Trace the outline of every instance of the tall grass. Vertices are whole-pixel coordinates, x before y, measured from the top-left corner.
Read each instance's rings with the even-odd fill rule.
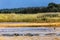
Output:
[[[47,15],[49,14],[50,16],[50,14],[51,13],[47,13],[43,14],[45,13],[32,14],[16,14],[12,13],[10,14],[0,14],[0,22],[60,22],[60,14],[58,13],[57,12],[58,16],[53,16],[53,15],[57,14],[55,13],[51,14],[52,15],[51,17]]]

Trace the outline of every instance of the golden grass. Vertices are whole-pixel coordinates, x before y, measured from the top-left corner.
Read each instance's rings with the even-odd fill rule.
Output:
[[[49,23],[49,22],[53,23],[51,22],[60,22],[60,13],[43,13],[31,14],[14,14],[16,13],[6,14],[2,13],[1,15],[0,13],[0,22],[31,22],[40,23],[44,22],[42,23],[46,22]],[[48,15],[49,14],[53,14],[51,15],[58,14],[58,16],[54,17],[49,17],[47,16],[43,17],[44,15]],[[45,21],[44,19],[45,17]]]
[[[14,14],[16,13],[6,14],[2,13],[1,15],[0,13],[0,20],[1,24],[0,22],[0,27],[60,27],[60,13],[43,13],[31,14]],[[48,14],[58,14],[58,16],[54,17],[47,17],[49,16],[45,17],[41,17]],[[23,22],[23,23],[14,23],[12,22]],[[2,23],[3,22],[7,22],[7,23]],[[9,22],[11,22],[13,23],[9,23],[8,23]],[[24,23],[25,22],[27,22],[29,23]],[[42,19],[45,18],[47,19]]]

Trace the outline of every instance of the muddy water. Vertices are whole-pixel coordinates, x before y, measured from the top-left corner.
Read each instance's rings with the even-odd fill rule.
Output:
[[[24,27],[18,28],[16,27],[16,28],[0,28],[0,40],[60,40],[60,37],[59,34],[60,34],[60,28],[53,28],[53,27],[26,27],[24,28]],[[10,34],[11,35],[11,34],[17,33],[17,34],[23,34],[23,36],[17,36],[15,35],[15,36],[7,36],[7,35],[3,36],[3,34]],[[39,36],[26,36],[24,34],[30,33],[30,34],[39,34]],[[55,35],[53,33],[56,33]],[[48,35],[45,35],[45,34],[48,34]],[[52,33],[50,34],[50,33]],[[52,34],[52,35],[51,35]]]

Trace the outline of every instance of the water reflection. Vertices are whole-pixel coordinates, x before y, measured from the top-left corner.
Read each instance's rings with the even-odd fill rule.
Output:
[[[50,27],[22,27],[20,28],[0,28],[0,36],[59,36],[60,34],[59,35],[56,31],[56,28]]]

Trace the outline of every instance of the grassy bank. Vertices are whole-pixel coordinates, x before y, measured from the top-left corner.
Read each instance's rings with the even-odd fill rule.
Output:
[[[60,14],[58,13],[43,13],[31,14],[14,14],[16,13],[6,14],[2,13],[1,15],[0,13],[0,22],[30,22],[39,23],[43,23],[48,22],[46,23],[53,22],[60,22]]]

